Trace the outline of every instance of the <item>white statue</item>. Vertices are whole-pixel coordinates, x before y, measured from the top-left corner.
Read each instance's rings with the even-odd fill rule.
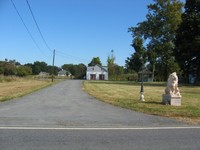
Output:
[[[163,103],[167,105],[168,104],[176,106],[181,106],[181,97],[178,86],[178,77],[176,73],[177,72],[172,72],[174,73],[170,74],[167,82],[167,87],[165,89],[165,94],[163,94]]]
[[[167,86],[165,90],[165,94],[169,94],[173,96],[180,96],[180,93],[178,87],[178,77],[176,73],[177,72],[172,72],[174,73],[170,74],[167,82]]]

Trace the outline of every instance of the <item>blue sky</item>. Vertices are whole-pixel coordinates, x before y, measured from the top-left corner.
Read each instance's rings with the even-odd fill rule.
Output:
[[[55,63],[56,66],[60,66],[64,64],[76,64],[83,63],[87,65],[93,57],[100,57],[102,64],[106,65],[107,58],[113,48],[116,59],[115,63],[124,67],[126,58],[130,56],[134,51],[130,45],[132,41],[131,34],[127,32],[129,27],[134,26],[139,22],[143,21],[147,12],[147,5],[153,2],[153,0],[29,0],[29,3],[42,33],[50,49],[47,48],[40,35],[35,24],[27,5],[26,0],[13,0],[20,14],[35,40],[39,48],[35,45],[15,10],[10,0],[0,0],[0,60],[10,59],[14,59],[22,64],[28,63],[32,63],[35,61],[43,61],[50,65],[52,64],[53,50],[54,48],[56,50]]]

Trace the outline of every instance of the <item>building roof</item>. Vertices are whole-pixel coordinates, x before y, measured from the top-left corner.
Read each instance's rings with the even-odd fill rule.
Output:
[[[66,76],[66,73],[71,74],[70,72],[63,69],[59,71],[58,74],[65,74]]]
[[[100,69],[99,72],[101,70],[102,72],[102,70],[106,72],[108,72],[108,67],[106,66],[102,66],[97,64],[93,66],[89,66],[87,67],[87,71],[98,71],[98,67]]]

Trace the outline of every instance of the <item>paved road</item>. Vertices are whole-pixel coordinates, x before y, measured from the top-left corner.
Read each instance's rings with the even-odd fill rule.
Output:
[[[199,150],[200,146],[200,141],[199,143],[200,135],[200,129],[162,129],[154,130],[150,129],[148,130],[144,130],[0,130],[0,149],[3,150]]]
[[[78,80],[67,80],[67,81],[60,83],[39,91],[26,96],[2,103],[0,103],[0,126],[12,126],[17,127],[21,126],[30,127],[136,127],[169,126],[185,126],[185,124],[176,121],[172,119],[149,115],[128,110],[110,105],[97,100],[90,96],[82,90],[82,81]]]

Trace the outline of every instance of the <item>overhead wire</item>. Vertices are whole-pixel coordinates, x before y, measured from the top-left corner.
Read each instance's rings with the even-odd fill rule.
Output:
[[[66,57],[67,55],[68,58],[75,59],[79,61],[87,62],[88,64],[89,60],[83,59],[79,57],[65,53],[66,52],[58,51],[57,49],[57,55],[58,53],[61,57],[61,55]]]
[[[29,0],[26,0],[26,2],[28,6],[31,13],[33,19],[39,32],[42,39],[48,49],[48,50],[53,51],[51,49],[47,43],[42,33],[38,24],[34,15],[31,7],[28,1]]]
[[[32,35],[30,31],[24,21],[17,8],[14,2],[12,1],[14,0],[11,0],[12,3],[19,17],[27,31],[32,40],[38,49],[44,54],[44,53],[38,45],[36,41]],[[33,19],[35,23],[39,33],[40,33],[40,35],[48,50],[52,52],[51,48],[50,48],[45,39],[42,33],[38,24],[34,15],[31,7],[29,2],[27,1],[29,0],[26,0],[26,2],[28,6],[31,13]],[[83,59],[76,56],[71,55],[61,51],[56,50],[56,53],[63,56],[67,56],[68,58],[70,57],[77,60],[86,62],[90,62],[87,60]]]
[[[14,2],[12,1],[14,0],[11,0],[11,2],[20,19],[26,29],[26,30],[31,38],[33,42],[40,51],[44,54],[44,53],[41,49],[32,35],[30,31],[24,21],[17,8]]]
[[[43,41],[48,49],[51,51],[52,51],[48,45],[43,35],[37,22],[31,7],[29,2],[30,1],[26,0],[28,6],[34,21],[36,25],[41,37],[43,40]],[[74,58],[78,60],[81,60],[86,62],[86,60],[82,59],[72,55],[68,54],[65,53],[60,51],[56,50],[57,55],[58,53],[66,56]]]

